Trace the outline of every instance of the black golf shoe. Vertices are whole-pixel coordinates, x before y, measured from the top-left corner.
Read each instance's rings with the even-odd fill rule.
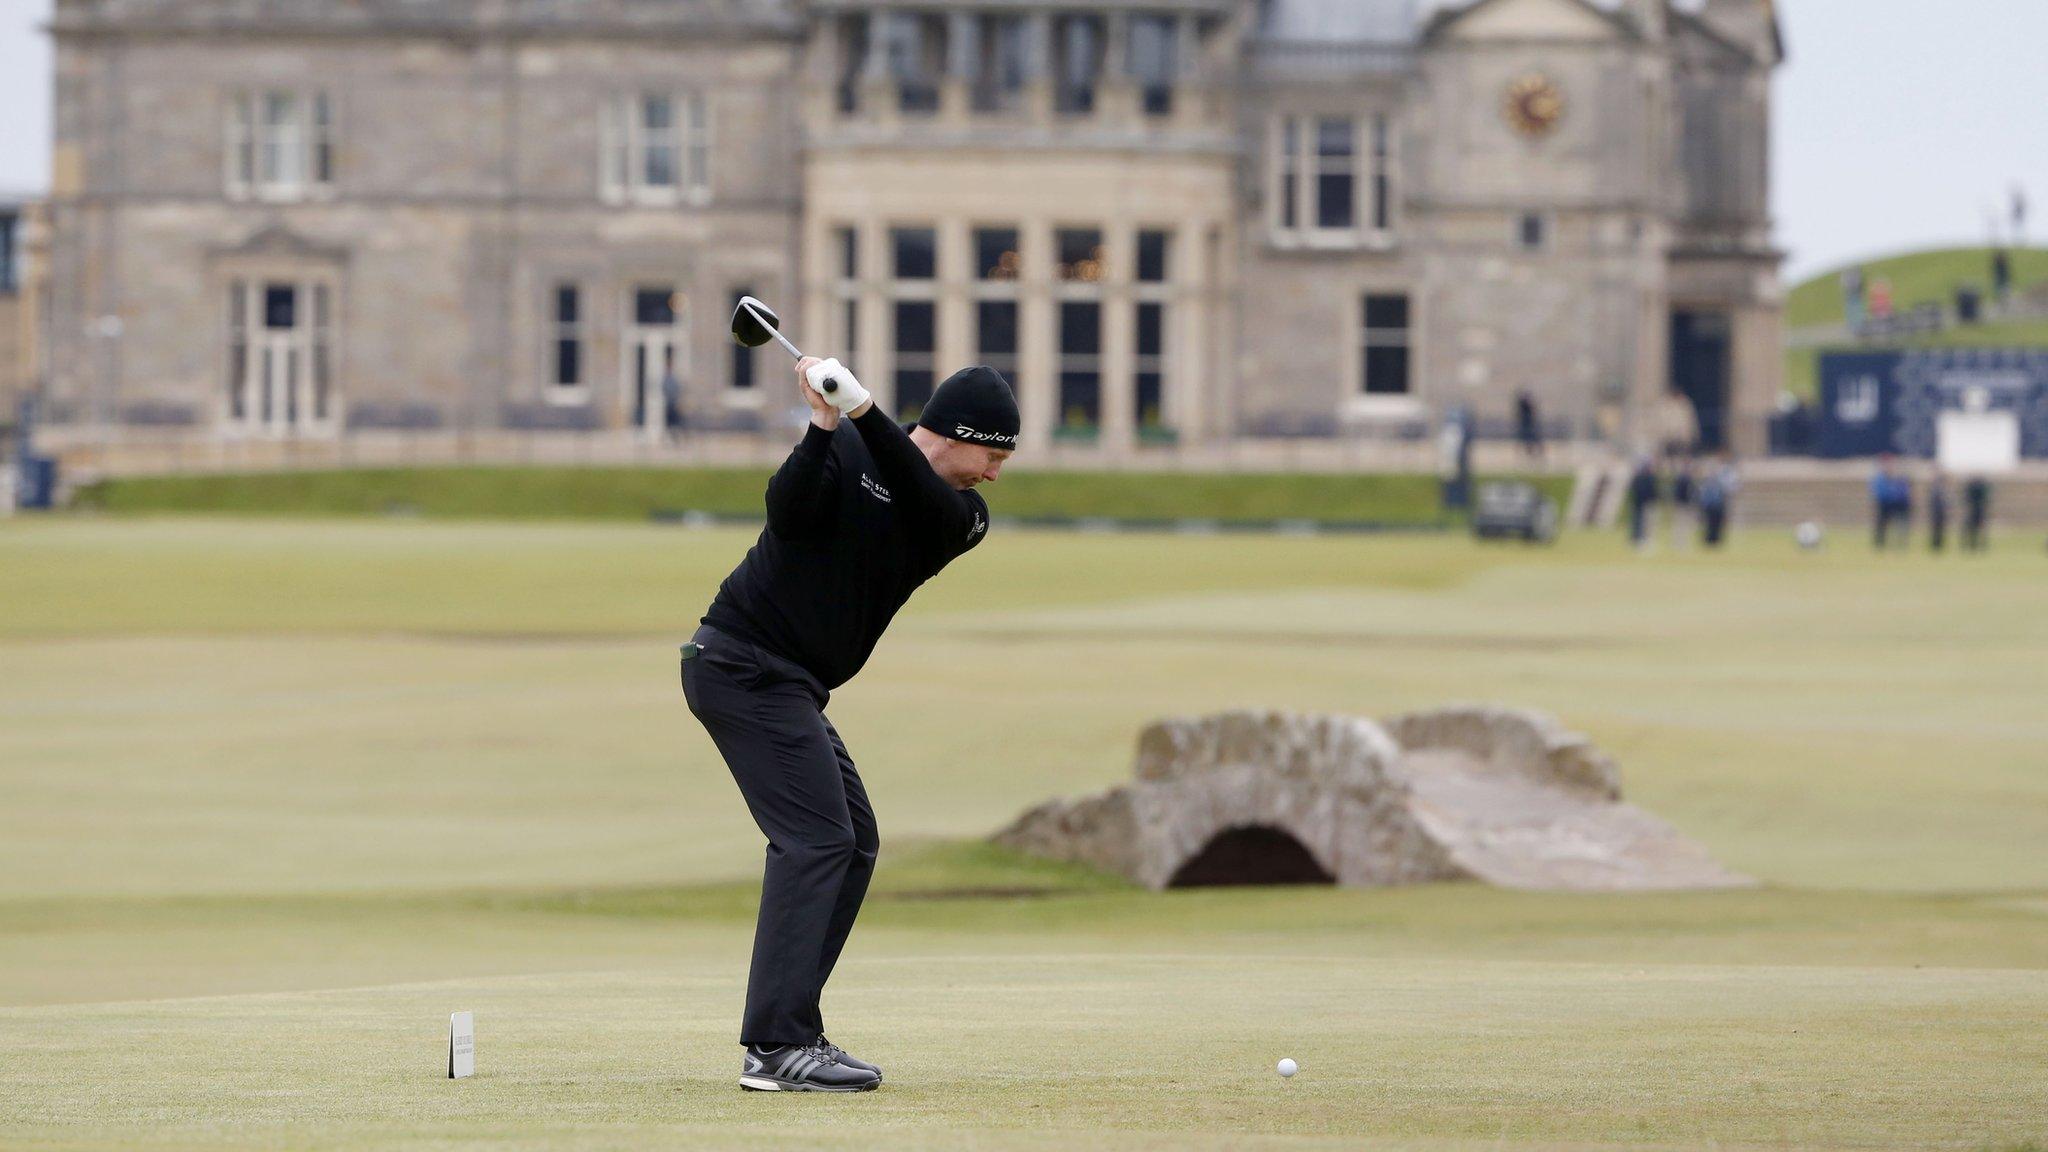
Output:
[[[744,1049],[740,1083],[743,1089],[755,1091],[804,1091],[853,1092],[874,1089],[880,1084],[880,1075],[871,1069],[857,1068],[843,1062],[830,1051],[819,1045],[800,1046],[792,1045],[767,1047],[750,1045]]]
[[[878,1082],[884,1076],[879,1067],[853,1056],[831,1042],[821,1033],[817,1039],[816,1046],[829,1054],[841,1064],[859,1070],[873,1072]]]

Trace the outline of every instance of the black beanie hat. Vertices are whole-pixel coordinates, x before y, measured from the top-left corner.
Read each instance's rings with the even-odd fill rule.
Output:
[[[996,370],[986,366],[973,366],[958,371],[943,382],[923,408],[917,424],[942,436],[1014,451],[1020,427],[1020,417],[1016,398],[1010,386]]]

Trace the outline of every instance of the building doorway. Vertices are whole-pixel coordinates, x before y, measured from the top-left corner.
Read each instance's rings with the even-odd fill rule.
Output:
[[[650,439],[659,440],[666,431],[667,404],[663,392],[663,379],[672,371],[680,383],[687,372],[687,348],[683,302],[673,285],[643,285],[635,288],[628,302],[628,323],[625,328],[622,362],[627,374],[627,393],[631,422]]]
[[[331,287],[322,281],[236,280],[229,284],[228,413],[230,425],[246,432],[286,437],[329,428],[334,402],[331,374]]]
[[[1670,345],[1671,389],[1690,400],[1698,420],[1698,450],[1709,453],[1724,450],[1728,444],[1732,359],[1732,319],[1725,311],[1681,310],[1672,313]]]

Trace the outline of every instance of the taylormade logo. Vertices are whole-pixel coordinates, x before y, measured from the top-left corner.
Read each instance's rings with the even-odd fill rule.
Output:
[[[969,441],[1004,443],[1013,441],[1014,437],[999,433],[981,432],[963,425],[956,425],[953,438]]]

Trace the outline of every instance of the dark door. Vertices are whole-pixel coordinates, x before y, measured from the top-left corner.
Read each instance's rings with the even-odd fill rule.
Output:
[[[1704,311],[1674,311],[1671,324],[1670,363],[1672,389],[1690,399],[1698,419],[1699,451],[1719,451],[1727,447],[1732,359],[1732,323],[1727,313]]]

